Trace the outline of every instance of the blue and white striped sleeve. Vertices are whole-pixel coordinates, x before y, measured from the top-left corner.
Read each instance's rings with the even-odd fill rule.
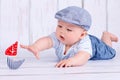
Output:
[[[48,36],[52,39],[53,43],[53,48],[57,49],[58,48],[60,43],[56,36],[55,32],[54,32]]]

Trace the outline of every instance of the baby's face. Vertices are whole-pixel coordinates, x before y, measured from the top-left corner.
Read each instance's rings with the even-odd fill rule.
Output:
[[[86,31],[83,29],[75,25],[67,23],[63,21],[58,21],[58,24],[56,30],[56,35],[59,41],[60,40],[63,44],[68,45],[70,46],[74,44],[83,38],[84,35]]]

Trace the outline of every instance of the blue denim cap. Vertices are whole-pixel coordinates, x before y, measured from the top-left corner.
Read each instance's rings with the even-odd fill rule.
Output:
[[[75,25],[79,26],[88,31],[91,25],[91,21],[92,23],[91,18],[91,14],[90,16],[89,12],[82,8],[74,6],[69,6],[71,7],[68,7],[59,11],[55,14],[55,18],[59,20],[61,20]]]

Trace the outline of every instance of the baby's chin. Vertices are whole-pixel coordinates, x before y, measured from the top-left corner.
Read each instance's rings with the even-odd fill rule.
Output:
[[[64,45],[69,45],[67,46],[73,45],[71,44],[66,41],[61,41]]]
[[[60,42],[64,44],[67,44],[65,40],[59,39]]]

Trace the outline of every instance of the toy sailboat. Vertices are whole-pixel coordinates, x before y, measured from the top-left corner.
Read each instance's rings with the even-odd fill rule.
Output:
[[[10,69],[17,69],[22,65],[25,60],[26,59],[16,60],[15,60],[9,57],[7,57],[7,64]],[[16,56],[17,54],[18,45],[18,41],[16,41],[16,42],[7,48],[5,52],[5,55],[10,56]]]

